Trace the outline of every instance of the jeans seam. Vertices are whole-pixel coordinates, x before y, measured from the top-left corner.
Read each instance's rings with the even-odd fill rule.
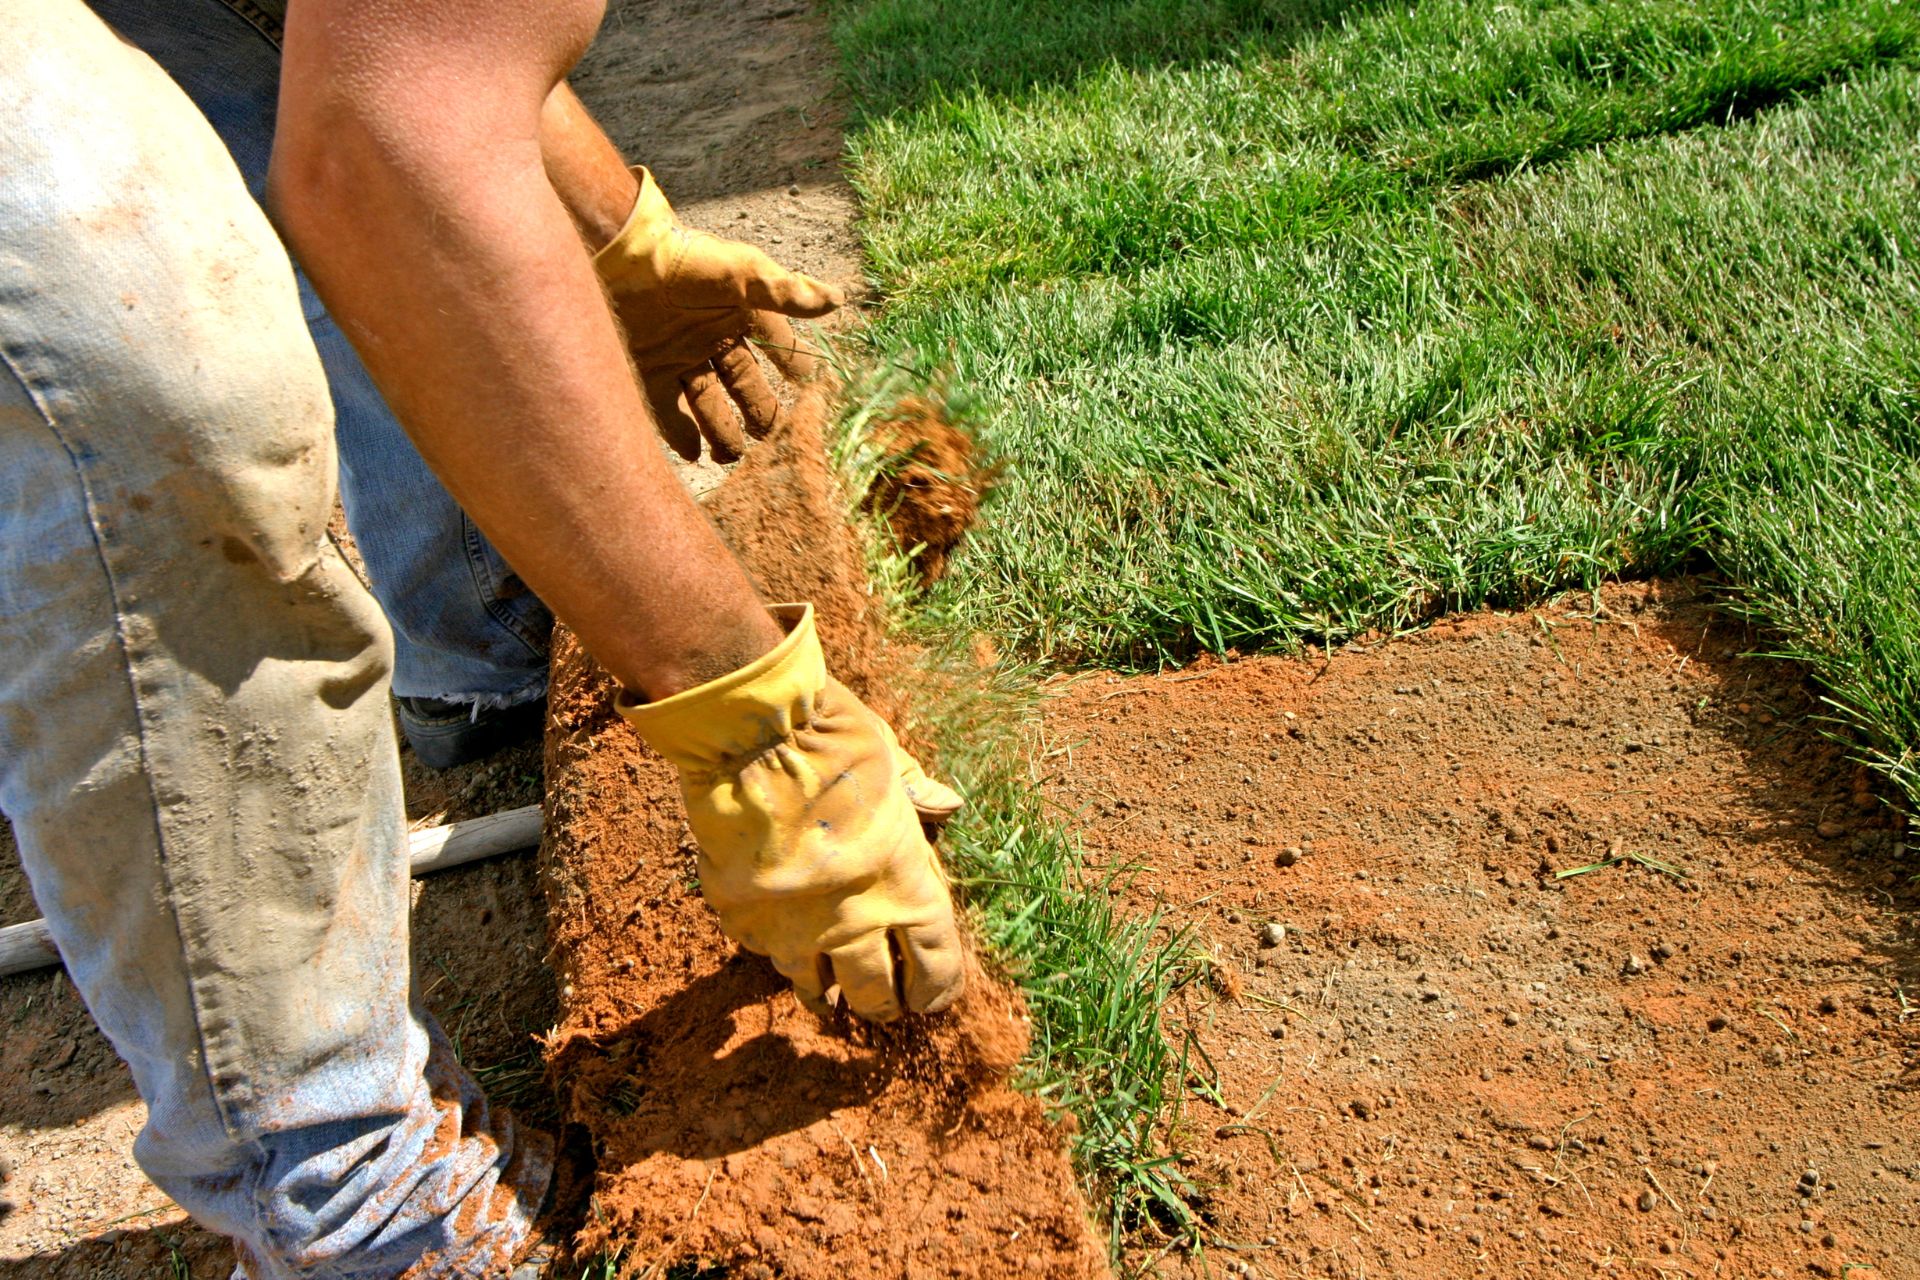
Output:
[[[278,16],[261,5],[248,0],[217,0],[251,26],[277,50],[282,48],[284,40],[284,6],[280,6]]]
[[[517,617],[502,605],[495,591],[486,557],[487,548],[478,527],[462,508],[460,517],[468,567],[480,605],[489,617],[527,648],[529,656],[535,659],[545,659],[549,656],[545,648],[523,628]]]
[[[167,839],[148,740],[145,706],[133,669],[134,650],[127,633],[121,588],[104,544],[95,495],[78,453],[59,425],[36,385],[24,375],[11,352],[0,346],[0,362],[39,412],[42,423],[68,458],[83,499],[89,535],[108,588],[117,643],[133,709],[143,777],[149,799],[160,878],[183,962],[190,954],[177,906]],[[194,1013],[194,1032],[201,1052],[201,1079],[227,1138],[236,1140],[241,1134],[220,1089],[215,1086],[213,1056],[205,1033],[205,1013],[198,982],[189,963],[182,963],[182,975]]]

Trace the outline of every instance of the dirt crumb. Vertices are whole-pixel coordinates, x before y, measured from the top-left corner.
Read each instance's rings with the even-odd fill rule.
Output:
[[[973,439],[949,420],[942,407],[925,397],[914,396],[903,399],[890,413],[874,422],[872,436],[883,455],[882,466],[864,501],[865,509],[883,515],[901,551],[911,552],[918,548],[915,564],[924,585],[942,578],[952,555],[977,518],[982,498],[995,480],[996,468],[982,463]]]

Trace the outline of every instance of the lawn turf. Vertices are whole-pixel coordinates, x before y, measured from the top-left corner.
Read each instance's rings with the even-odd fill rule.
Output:
[[[1273,649],[1414,625],[1444,610],[1522,604],[1561,589],[1710,562],[1826,683],[1871,763],[1920,792],[1920,541],[1915,540],[1920,339],[1915,323],[1920,27],[1912,4],[1782,0],[1541,4],[1440,0],[1408,9],[1336,4],[835,0],[835,25],[857,111],[849,147],[881,309],[868,336],[889,360],[946,367],[974,397],[985,443],[1010,461],[1007,481],[944,590],[955,620],[1050,662],[1154,665],[1210,649]]]

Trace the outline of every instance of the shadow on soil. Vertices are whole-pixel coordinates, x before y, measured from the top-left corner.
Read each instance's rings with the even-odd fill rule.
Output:
[[[803,1130],[843,1109],[871,1105],[912,1059],[911,1048],[888,1030],[846,1020],[822,1036],[834,1040],[838,1053],[812,1052],[773,1028],[769,1010],[788,985],[762,960],[741,953],[719,970],[692,981],[646,1014],[620,1025],[597,1042],[577,1038],[551,1060],[552,1075],[576,1092],[575,1115],[602,1109],[623,1119],[622,1129],[635,1135],[621,1147],[627,1157],[663,1152],[691,1160],[711,1160],[754,1148],[781,1135]],[[738,1100],[736,1105],[697,1115],[687,1113],[684,1098],[693,1094]],[[846,1044],[878,1051],[846,1056]],[[764,1034],[753,1034],[756,1019],[767,1024]],[[697,1080],[697,1091],[681,1087]]]
[[[1890,984],[1920,1000],[1920,940],[1912,924],[1920,907],[1920,866],[1912,861],[1910,820],[1882,777],[1851,761],[1845,726],[1832,726],[1844,736],[1830,739],[1821,733],[1829,712],[1817,684],[1796,663],[1753,656],[1766,648],[1766,637],[1726,616],[1704,594],[1698,602],[1711,621],[1704,631],[1696,618],[1658,614],[1640,623],[1642,630],[1691,656],[1694,669],[1709,674],[1718,687],[1699,712],[1740,755],[1747,775],[1750,817],[1745,830],[1720,833],[1745,843],[1782,848],[1824,888],[1900,913],[1907,922],[1892,944],[1878,947],[1882,961],[1891,968]],[[1778,928],[1795,930],[1806,923],[1783,917]]]
[[[555,979],[545,964],[544,901],[531,855],[444,872],[419,884],[411,922],[416,980],[467,1063],[479,1071],[532,1053],[535,1037],[552,1025],[557,1002]],[[59,1130],[136,1096],[130,1076],[92,1020],[63,969],[0,979],[0,1121],[34,1130]],[[16,864],[0,869],[0,875],[19,875]]]
[[[226,1240],[186,1223],[159,1227],[130,1227],[111,1231],[52,1254],[0,1261],[0,1280],[228,1280],[234,1265],[233,1252]]]

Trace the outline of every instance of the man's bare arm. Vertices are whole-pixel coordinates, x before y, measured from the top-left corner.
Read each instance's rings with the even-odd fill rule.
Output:
[[[660,698],[746,664],[781,638],[742,572],[666,465],[587,253],[545,170],[540,139],[544,106],[601,19],[600,0],[509,0],[476,7],[461,0],[304,0],[290,7],[278,131],[269,187],[271,207],[319,292],[352,341],[427,461],[511,563],[620,682],[650,698]]]
[[[597,252],[615,238],[627,221],[639,194],[639,182],[616,147],[566,83],[557,84],[543,106],[540,136],[543,160],[548,175],[591,252]]]

